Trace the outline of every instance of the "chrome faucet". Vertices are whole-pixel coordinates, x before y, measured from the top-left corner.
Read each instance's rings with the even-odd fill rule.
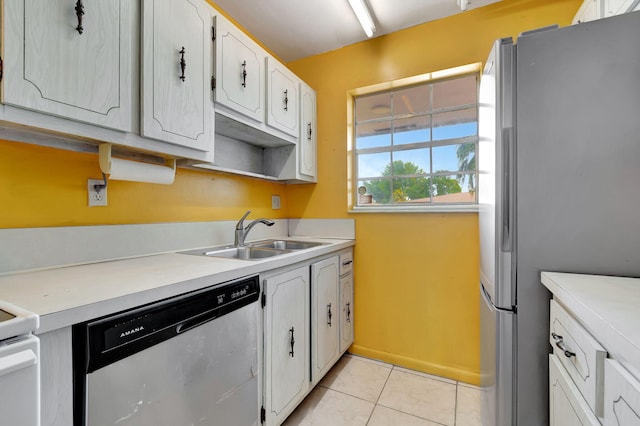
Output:
[[[249,209],[241,218],[236,225],[235,232],[235,240],[234,245],[237,247],[243,247],[245,244],[245,239],[250,230],[254,226],[258,223],[262,223],[268,226],[272,226],[276,223],[272,220],[264,218],[260,218],[253,221],[248,225],[244,228],[244,221],[247,216],[252,212]]]

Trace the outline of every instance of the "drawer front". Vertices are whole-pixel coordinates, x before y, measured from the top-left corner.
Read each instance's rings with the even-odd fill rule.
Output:
[[[340,275],[343,275],[352,271],[353,269],[353,252],[354,251],[350,250],[348,252],[344,252],[340,254]]]
[[[606,351],[566,310],[553,300],[551,300],[550,309],[550,326],[549,341],[553,348],[553,355],[562,365],[594,413],[600,418],[603,414],[603,383],[604,361],[606,357]]]
[[[608,359],[605,362],[605,380],[604,403],[604,426],[640,426],[640,382],[624,369],[624,367],[614,360]]]
[[[585,425],[599,426],[600,422],[591,411],[590,407],[586,403],[582,396],[562,365],[554,355],[549,355],[549,388],[550,426]]]

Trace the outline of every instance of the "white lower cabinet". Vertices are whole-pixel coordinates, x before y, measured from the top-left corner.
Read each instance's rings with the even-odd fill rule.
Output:
[[[316,385],[340,357],[340,333],[339,280],[339,256],[334,256],[311,265],[312,305],[312,383]]]
[[[624,367],[614,360],[608,359],[605,363],[605,386],[604,395],[605,426],[640,426],[640,382],[633,377]]]
[[[349,249],[340,253],[340,304],[341,308],[340,327],[340,352],[344,353],[354,341],[354,329],[353,314],[354,308],[353,304],[354,294],[353,265],[353,250]]]
[[[636,303],[640,295],[640,279],[634,278],[543,272],[542,283],[554,294],[550,304],[550,342],[554,351],[549,356],[549,394],[550,426],[573,425],[640,426],[640,339],[636,329],[640,319]]]
[[[281,270],[263,274],[261,278],[263,285],[264,345],[263,368],[264,374],[263,397],[264,405],[262,413],[263,423],[267,426],[279,426],[295,409],[335,364],[353,341],[353,318],[352,303],[353,297],[352,260],[352,249],[341,251],[312,259],[288,270]]]
[[[340,278],[340,304],[341,308],[340,327],[340,353],[345,352],[353,342],[354,338],[353,309],[353,274],[349,274]]]
[[[563,367],[554,355],[549,355],[549,392],[550,426],[573,426],[586,425],[599,426],[600,424],[597,418],[591,411],[577,388]]]
[[[279,425],[295,408],[308,392],[310,387],[309,372],[309,267],[305,266],[264,279],[264,325],[265,335],[264,339],[265,391],[265,420],[268,425]]]

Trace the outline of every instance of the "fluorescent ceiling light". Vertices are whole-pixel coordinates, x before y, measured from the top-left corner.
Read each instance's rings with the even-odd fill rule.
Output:
[[[365,3],[365,0],[348,0],[350,5],[359,21],[367,37],[371,37],[376,30],[375,26],[372,19],[371,15]]]

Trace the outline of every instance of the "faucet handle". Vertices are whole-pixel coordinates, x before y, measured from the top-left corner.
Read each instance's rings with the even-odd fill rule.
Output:
[[[244,227],[244,221],[247,216],[251,213],[251,210],[248,210],[237,223],[236,226],[236,230],[242,230]]]

